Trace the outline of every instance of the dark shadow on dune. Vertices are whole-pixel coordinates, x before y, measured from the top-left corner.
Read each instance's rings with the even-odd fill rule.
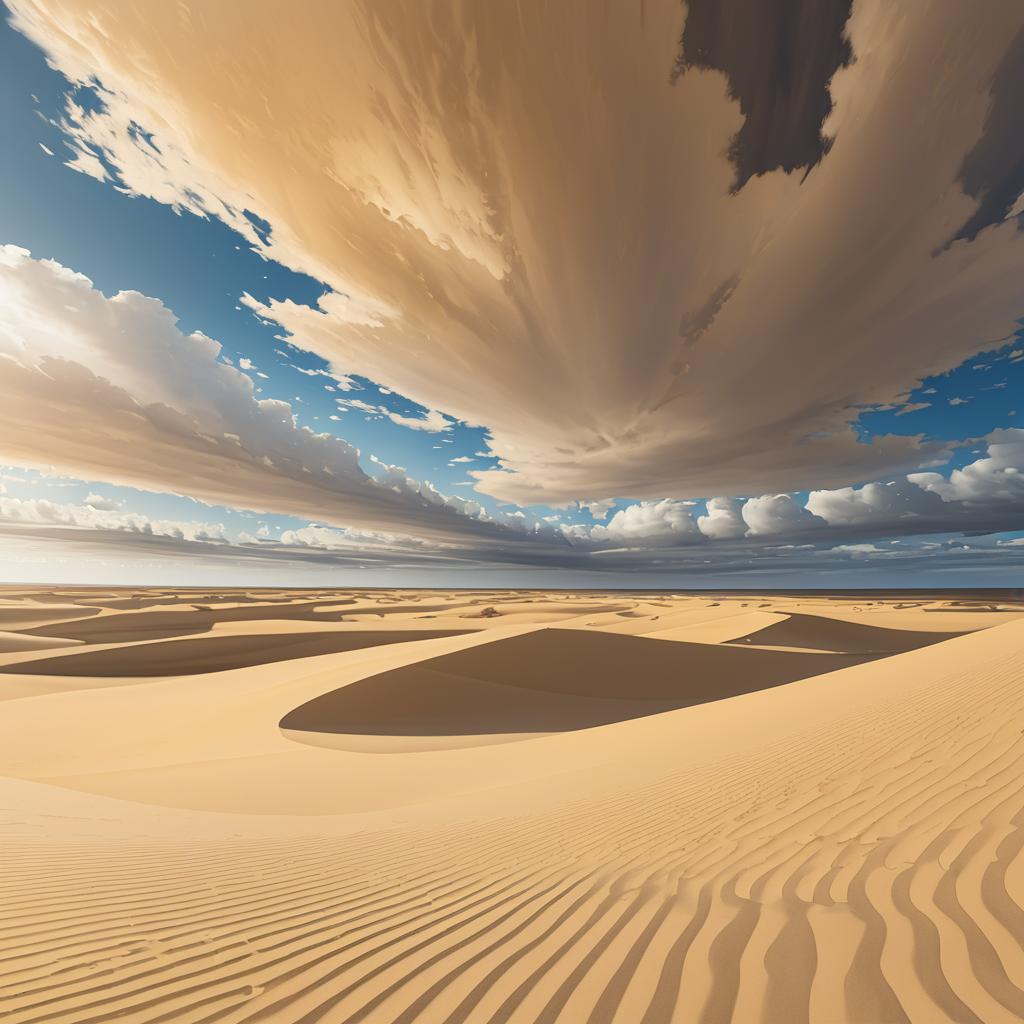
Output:
[[[369,677],[321,696],[293,710],[279,723],[283,729],[319,733],[384,736],[450,736],[549,732],[577,730],[701,704],[767,688],[872,660],[870,656],[764,651],[556,628],[541,630],[463,650]]]
[[[17,629],[25,623],[37,622],[43,619],[66,621],[70,620],[75,621],[99,614],[101,608],[97,607],[66,608],[55,612],[31,606],[10,606],[0,608],[0,629]],[[36,629],[49,627],[37,627],[25,632],[36,633]],[[51,621],[48,625],[54,628],[60,628]]]
[[[396,643],[461,635],[473,631],[431,630],[372,630],[192,638],[47,658],[0,667],[0,673],[49,675],[77,677],[158,677],[207,673],[355,650]]]
[[[352,605],[348,599],[330,598],[307,602],[236,607],[220,607],[198,603],[192,608],[116,613],[95,620],[48,624],[24,631],[33,635],[77,639],[92,644],[167,639],[207,632],[218,622],[228,622],[277,620],[329,622],[342,621],[347,614],[376,614],[381,618],[393,613],[449,610],[447,604],[427,605],[415,604],[389,605],[384,610],[374,605]]]
[[[963,635],[959,632],[914,631],[894,629],[800,613],[787,613],[789,618],[728,642],[734,645],[752,644],[756,645],[805,648],[811,650],[870,655],[886,655],[914,650]]]

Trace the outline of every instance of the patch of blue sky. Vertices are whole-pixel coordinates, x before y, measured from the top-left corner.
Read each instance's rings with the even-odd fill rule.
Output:
[[[984,454],[983,437],[999,428],[1024,427],[1024,329],[1020,329],[1010,342],[970,358],[947,373],[925,378],[910,391],[906,402],[899,406],[863,410],[853,425],[863,441],[885,434],[922,435],[927,439],[951,442],[954,446],[950,459],[929,468],[945,473],[968,464]]]

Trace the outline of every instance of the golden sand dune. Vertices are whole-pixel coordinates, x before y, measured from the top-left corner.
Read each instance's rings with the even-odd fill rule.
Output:
[[[447,606],[435,619],[466,622],[467,594],[360,595],[359,603],[407,609],[386,620],[397,642],[269,662],[275,644],[260,645],[263,663],[113,686],[78,676],[79,690],[30,694],[49,677],[9,672],[0,677],[0,743],[0,1016],[13,1024],[379,1022],[383,1024],[757,1022],[1019,1022],[1024,1013],[1024,626],[1020,616],[985,629],[985,612],[957,609],[958,638],[882,637],[910,650],[884,657],[633,637],[584,626],[596,595],[530,595],[542,626],[566,608],[556,629],[486,617],[464,634],[401,639],[423,606]],[[804,631],[795,640],[881,646],[871,616],[921,615],[876,595],[856,634],[799,618],[830,618],[824,597],[705,598],[666,594],[638,599],[634,611],[656,632],[661,614],[765,612]],[[524,742],[354,749],[300,743],[278,724],[316,711],[313,726],[363,724],[425,730],[486,723],[489,729],[528,725]],[[591,724],[557,716],[603,704],[648,709]],[[252,601],[264,610],[263,637],[273,639],[284,601]],[[523,595],[493,593],[474,607],[523,608]],[[122,648],[161,657],[196,638]],[[338,623],[316,636],[355,635],[361,628]],[[296,594],[295,605],[352,596]],[[80,647],[46,661],[86,658]],[[0,655],[9,668],[32,654]]]

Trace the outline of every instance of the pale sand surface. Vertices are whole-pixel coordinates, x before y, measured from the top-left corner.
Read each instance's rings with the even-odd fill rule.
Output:
[[[1024,604],[1009,594],[803,595],[387,591],[198,591],[0,587],[0,1019],[12,1022],[382,1022],[768,1022],[1020,1022],[1024,1016]]]

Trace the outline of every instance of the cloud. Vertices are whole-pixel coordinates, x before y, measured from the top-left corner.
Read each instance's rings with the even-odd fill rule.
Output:
[[[894,402],[924,376],[944,372],[1015,331],[1024,243],[1005,211],[1016,181],[1001,144],[1016,123],[1012,63],[1024,16],[1020,4],[896,5],[879,0],[822,3],[803,21],[786,17],[793,4],[691,4],[692,17],[734,18],[732,51],[713,48],[672,82],[681,36],[711,39],[677,0],[648,0],[641,18],[631,4],[381,6],[356,2],[331,6],[316,18],[285,20],[277,8],[225,3],[192,18],[177,5],[97,6],[82,0],[11,0],[15,23],[76,83],[101,82],[102,107],[68,107],[64,126],[79,169],[183,210],[223,219],[263,253],[328,285],[317,309],[274,300],[256,308],[343,377],[366,376],[428,409],[486,429],[500,466],[476,473],[480,489],[507,501],[557,503],[622,496],[649,500],[834,488],[915,470],[944,448],[921,437],[887,436],[865,443],[848,425],[862,406]],[[270,237],[256,231],[246,209],[271,225]]]
[[[359,547],[459,561],[586,570],[611,565],[623,571],[640,571],[676,559],[681,548],[713,549],[712,564],[766,555],[773,537],[802,538],[815,544],[865,542],[874,537],[965,531],[1005,531],[1018,527],[1024,510],[1024,429],[1002,429],[989,434],[983,456],[945,475],[932,471],[861,487],[811,491],[804,507],[791,493],[766,494],[748,499],[711,498],[705,514],[695,519],[693,501],[671,498],[633,503],[594,525],[564,526],[522,509],[487,511],[479,501],[443,493],[397,466],[369,457],[368,472],[360,464],[358,451],[344,440],[299,425],[289,404],[257,397],[250,377],[220,359],[220,344],[199,333],[182,335],[172,314],[159,301],[131,292],[104,297],[86,277],[9,245],[0,249],[0,460],[93,480],[190,495],[211,504],[288,514],[310,520],[312,533],[293,530],[279,542],[287,547],[343,548],[355,558]],[[81,505],[27,504],[8,498],[6,519],[55,528],[224,540],[219,527],[163,525],[127,512],[94,490]]]
[[[598,524],[590,528],[589,536],[592,541],[642,545],[647,547],[679,544],[698,540],[700,535],[692,514],[690,503],[671,499],[666,499],[656,502],[641,502],[616,512],[606,526]]]
[[[743,536],[748,528],[741,515],[743,503],[740,499],[722,497],[708,498],[706,515],[700,516],[697,521],[699,529],[704,536],[714,539],[727,539]]]
[[[1011,563],[997,556],[1022,548],[1011,540],[978,534],[1017,531],[1024,515],[1024,496],[975,484],[1024,465],[1023,431],[1000,431],[991,436],[987,453],[959,471],[971,482],[972,501],[944,497],[905,478],[809,495],[806,508],[792,495],[768,495],[750,499],[710,499],[707,513],[694,523],[693,503],[676,500],[637,503],[619,511],[607,525],[560,525],[557,516],[539,518],[524,510],[496,514],[493,521],[477,502],[445,496],[425,482],[411,481],[403,469],[374,461],[380,483],[411,499],[490,522],[491,533],[471,531],[414,538],[367,528],[336,528],[319,521],[285,531],[274,541],[265,526],[232,542],[217,523],[162,522],[120,509],[114,512],[40,498],[0,500],[0,539],[21,537],[15,561],[31,542],[46,540],[45,559],[99,552],[123,565],[138,557],[203,557],[203,565],[296,567],[372,567],[389,571],[553,571],[584,586],[587,573],[599,581],[671,574],[675,585],[719,577],[756,583],[759,574],[774,580],[811,574],[890,567],[902,575],[871,577],[874,585],[911,585],[915,573],[1009,571]],[[925,484],[965,487],[959,477],[928,474]],[[964,532],[973,534],[970,544],[954,539],[926,541],[928,535]],[[971,586],[987,582],[979,575]]]
[[[742,509],[742,517],[748,528],[747,533],[751,536],[766,536],[797,533],[807,529],[824,525],[824,521],[802,506],[789,494],[776,494],[751,498],[744,503]]]
[[[578,508],[587,510],[594,520],[604,521],[615,505],[615,499],[610,498],[598,501],[586,502],[578,502]],[[479,455],[483,453],[476,453]]]
[[[100,511],[115,511],[120,507],[121,503],[99,494],[92,492],[86,496],[84,503],[91,508]]]
[[[1007,502],[1024,503],[1024,429],[998,429],[987,436],[988,450],[987,456],[961,468],[953,470],[948,479],[937,473],[912,474],[909,479],[918,486],[939,496],[946,502],[960,502],[970,505],[989,505]]]
[[[676,71],[679,76],[694,68],[709,68],[724,71],[746,117],[743,125],[730,144],[729,154],[737,170],[737,190],[752,177],[779,168],[786,170],[807,169],[819,162],[831,146],[821,127],[831,108],[829,82],[838,67],[847,65],[853,55],[845,31],[852,0],[819,0],[805,5],[778,0],[690,0]],[[756,37],[736,29],[743,24],[760,29]]]
[[[956,239],[974,239],[982,229],[1021,212],[1020,204],[1024,191],[1024,144],[1019,127],[1024,111],[1024,30],[1018,31],[994,76],[991,89],[992,99],[984,129],[977,143],[966,156],[961,169],[960,180],[966,192],[979,201],[976,209],[956,235]]]
[[[838,586],[958,586],[1014,585],[1024,564],[1024,545],[999,538],[980,538],[970,544],[906,541],[898,547],[881,548],[873,544],[780,544],[748,539],[721,543],[715,558],[710,558],[707,545],[682,544],[641,550],[627,545],[597,553],[499,545],[485,550],[437,547],[316,526],[290,531],[279,541],[242,536],[235,543],[177,523],[181,532],[63,524],[59,514],[10,518],[0,505],[0,553],[11,579],[75,582],[194,584],[205,579],[217,584],[316,581],[328,586],[358,580],[360,585],[509,585],[509,581],[536,585],[539,578],[573,586],[705,586],[727,580],[731,586],[764,586],[767,580],[805,586],[810,578]],[[358,576],[338,577],[339,570],[353,570]]]
[[[360,399],[336,399],[339,406],[354,408],[371,415],[388,418],[397,425],[416,430],[437,433],[451,430],[451,423],[444,415],[434,410],[426,410],[422,416],[406,416],[395,412],[382,405],[375,405]]]
[[[435,410],[428,410],[421,416],[405,416],[389,410],[383,410],[385,415],[395,424],[411,429],[435,433],[451,430],[451,423],[443,414]]]
[[[46,526],[60,526],[89,531],[123,532],[193,541],[220,542],[225,540],[224,527],[220,524],[159,520],[133,512],[119,512],[106,508],[99,508],[87,501],[83,504],[64,504],[45,499],[19,499],[0,495],[0,520],[10,523],[19,523]]]
[[[828,491],[824,490],[811,492],[805,507],[811,512],[833,526],[854,526],[882,523],[895,529],[900,521],[912,517],[933,516],[942,514],[942,502],[938,496],[923,489],[915,483],[905,479],[886,483],[870,483],[858,489],[849,487]]]
[[[55,470],[83,478],[189,495],[213,504],[311,517],[342,525],[439,538],[471,534],[516,536],[519,532],[482,517],[480,506],[443,495],[392,466],[383,483],[366,474],[359,464],[359,451],[343,439],[299,425],[288,403],[257,397],[250,377],[219,359],[220,344],[198,332],[182,335],[171,312],[158,301],[131,291],[106,298],[87,278],[49,260],[35,260],[23,249],[2,245],[0,257],[0,459],[10,464]]]

